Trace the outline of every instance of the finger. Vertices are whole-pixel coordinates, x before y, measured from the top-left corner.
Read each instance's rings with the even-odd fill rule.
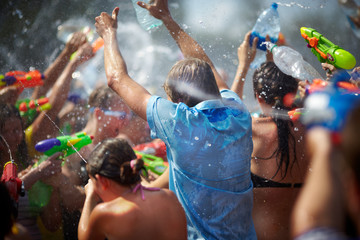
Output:
[[[139,2],[138,0],[137,5],[143,8],[148,10],[150,6],[144,2],[140,1]]]
[[[245,34],[244,42],[248,42],[249,43],[250,42],[251,32],[249,32],[251,31],[247,32],[246,36]]]
[[[119,12],[119,7],[115,7],[115,8],[112,13],[112,17],[115,21],[116,20]]]
[[[260,38],[256,37],[253,39],[252,50],[254,52],[256,52],[257,46],[259,39]]]
[[[269,42],[271,41],[270,37],[267,33],[265,40]]]

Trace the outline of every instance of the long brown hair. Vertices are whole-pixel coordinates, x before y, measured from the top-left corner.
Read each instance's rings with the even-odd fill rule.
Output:
[[[286,175],[290,164],[290,151],[289,144],[293,145],[294,160],[291,164],[296,163],[296,141],[289,128],[294,126],[291,121],[283,119],[283,117],[277,117],[276,112],[280,110],[284,110],[288,111],[292,108],[284,105],[284,97],[290,93],[296,93],[298,86],[297,80],[291,76],[285,74],[272,62],[264,62],[259,68],[255,70],[253,77],[253,82],[254,94],[256,94],[275,109],[275,114],[271,117],[277,126],[278,138],[278,147],[276,151],[276,154],[278,162],[278,167],[274,177],[282,168],[283,164],[285,164],[285,171],[281,171],[283,179]]]

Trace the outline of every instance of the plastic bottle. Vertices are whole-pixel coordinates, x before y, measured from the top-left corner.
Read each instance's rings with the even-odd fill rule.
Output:
[[[322,79],[322,77],[309,63],[305,61],[300,53],[289,47],[285,46],[277,46],[276,44],[269,42],[265,42],[264,46],[265,45],[269,51],[271,51],[273,55],[274,62],[281,71],[286,74],[298,79],[303,80],[307,80],[311,82],[314,79]]]
[[[270,41],[274,43],[277,42],[280,31],[280,20],[279,15],[277,9],[278,5],[275,3],[273,3],[270,8],[263,11],[259,16],[252,30],[250,38],[250,45],[252,45],[253,39],[258,36],[259,40],[257,46],[258,50],[259,49],[263,51],[257,51],[256,56],[250,67],[253,68],[257,68],[261,63],[265,62],[266,58],[266,46],[262,43],[266,41],[266,36],[269,35]]]
[[[137,19],[142,28],[147,31],[155,27],[162,25],[162,21],[158,19],[155,18],[149,14],[148,10],[145,9],[137,5],[137,2],[140,0],[132,0],[133,5],[136,12]],[[148,3],[152,1],[153,0],[149,0],[147,1],[144,0],[142,1]]]

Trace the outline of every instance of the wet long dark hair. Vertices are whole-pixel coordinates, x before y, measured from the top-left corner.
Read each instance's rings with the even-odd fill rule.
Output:
[[[294,164],[296,161],[296,141],[290,130],[293,126],[292,122],[279,116],[279,114],[283,115],[284,112],[286,112],[292,108],[292,106],[284,106],[284,98],[290,94],[295,94],[297,90],[298,86],[297,80],[294,78],[281,72],[279,68],[272,62],[264,62],[259,68],[255,70],[253,77],[253,82],[254,94],[257,95],[274,108],[272,118],[277,127],[278,137],[278,147],[275,153],[278,165],[277,172],[273,175],[276,176],[280,170],[283,179],[286,176],[289,166]],[[294,160],[291,164],[290,162],[290,151],[289,144],[293,144]],[[285,164],[285,171],[282,171],[283,164]]]
[[[22,123],[22,127],[21,131],[23,131],[24,133],[24,128],[22,119],[18,110],[14,105],[8,104],[0,103],[0,135],[1,135],[5,126],[5,122],[9,119],[14,117],[19,119]],[[25,141],[25,137],[24,137],[20,144],[19,143],[17,154],[18,154],[18,158],[20,162],[23,166],[25,169],[29,164],[29,159],[26,142]],[[4,141],[3,140],[0,136],[0,141]],[[25,133],[24,134],[23,136],[25,136]]]
[[[141,178],[140,176],[140,172],[143,168],[144,164],[143,160],[137,158],[137,157],[133,150],[126,140],[122,139],[115,138],[111,138],[103,141],[93,150],[88,159],[88,162],[86,167],[87,171],[90,176],[95,177],[95,174],[98,174],[113,180],[120,184],[125,185],[132,185],[140,182]]]

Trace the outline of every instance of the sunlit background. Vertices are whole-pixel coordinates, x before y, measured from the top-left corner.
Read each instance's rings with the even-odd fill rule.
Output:
[[[175,43],[168,33],[164,26],[149,32],[144,31],[136,21],[135,13],[131,0],[112,1],[108,0],[49,0],[45,1],[27,0],[15,0],[11,1],[0,0],[0,73],[5,73],[12,70],[19,70],[28,71],[31,67],[43,72],[56,57],[64,47],[64,43],[58,36],[58,26],[72,26],[76,28],[89,27],[94,28],[94,18],[104,11],[110,13],[116,5],[120,7],[118,36],[120,47],[127,62],[130,75],[137,81],[145,86],[151,93],[163,96],[162,85],[170,68],[177,60],[181,59],[181,55]],[[251,30],[254,25],[259,14],[271,5],[273,1],[267,0],[169,0],[170,10],[176,21],[202,45],[218,69],[224,70],[228,77],[228,84],[231,85],[237,66],[237,49],[247,31]],[[360,61],[359,46],[359,40],[351,30],[345,15],[336,0],[302,0],[294,1],[278,0],[281,25],[281,31],[284,35],[289,46],[302,53],[305,59],[310,63],[324,76],[320,64],[308,48],[300,33],[300,27],[310,27],[315,29],[331,41],[350,52]],[[73,75],[74,79],[73,89],[86,98],[96,84],[106,82],[103,66],[103,50],[101,49],[94,58]],[[245,84],[245,101],[252,110],[257,109],[254,103],[251,83],[252,71],[250,71]]]

